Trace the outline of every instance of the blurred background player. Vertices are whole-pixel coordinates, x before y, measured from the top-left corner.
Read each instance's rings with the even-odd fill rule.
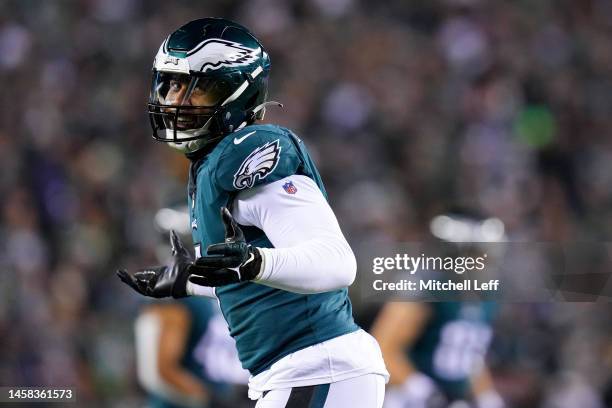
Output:
[[[135,335],[137,355],[137,372],[140,383],[150,396],[148,407],[157,408],[213,408],[246,407],[252,405],[246,398],[246,386],[242,392],[236,392],[233,382],[240,380],[245,385],[249,375],[240,367],[232,340],[222,320],[219,319],[213,299],[193,297],[173,301],[157,301],[144,307],[135,322]],[[227,378],[226,373],[233,370],[242,375]],[[242,395],[243,401],[237,401]]]
[[[202,297],[190,297],[174,300],[152,301],[143,306],[135,323],[135,337],[137,372],[140,384],[149,394],[148,408],[236,408],[247,407],[252,405],[246,397],[246,383],[248,379],[248,372],[241,368],[237,355],[234,342],[220,313],[217,302],[211,299]],[[159,211],[155,218],[157,227],[166,235],[169,228],[190,231],[186,227],[189,218],[186,208],[174,209],[166,208]],[[168,253],[167,245],[159,248],[159,253]]]
[[[492,323],[496,307],[493,302],[455,301],[451,302],[442,301],[438,302],[390,302],[383,307],[373,325],[372,333],[378,341],[391,377],[384,404],[385,408],[432,408],[451,407],[504,408],[504,402],[496,391],[485,363],[485,357],[492,338]],[[503,225],[494,219],[487,219],[462,212],[452,212],[433,219],[431,225],[432,236],[443,242],[462,242],[462,251],[469,251],[478,246],[478,242],[493,242],[503,240]],[[467,401],[471,401],[474,405],[467,405]]]

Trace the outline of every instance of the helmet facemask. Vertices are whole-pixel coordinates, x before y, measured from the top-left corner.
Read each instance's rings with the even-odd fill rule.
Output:
[[[224,110],[223,103],[232,92],[230,83],[210,76],[154,71],[148,105],[148,111],[153,131],[153,137],[158,140],[169,143],[174,147],[186,153],[200,148],[204,145],[222,137],[218,121]]]

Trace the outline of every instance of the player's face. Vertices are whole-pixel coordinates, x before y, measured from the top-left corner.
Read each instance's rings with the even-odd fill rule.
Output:
[[[194,129],[202,127],[218,105],[230,94],[229,88],[223,84],[210,78],[199,77],[181,74],[163,73],[158,73],[154,78],[152,93],[152,102],[164,105],[160,112],[169,113],[177,112],[176,127],[181,130]],[[167,122],[169,128],[173,127],[174,120]],[[181,106],[180,110],[173,109]]]
[[[216,105],[217,100],[216,96],[211,92],[207,92],[203,88],[201,84],[195,83],[192,90],[189,92],[190,81],[183,79],[176,78],[169,81],[169,89],[166,98],[166,104],[177,106],[204,106],[208,107]]]

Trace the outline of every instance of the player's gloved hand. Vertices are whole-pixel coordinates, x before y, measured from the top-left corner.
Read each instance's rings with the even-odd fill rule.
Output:
[[[170,232],[170,240],[172,252],[172,262],[168,265],[149,268],[138,271],[131,275],[126,270],[118,270],[117,274],[120,279],[136,291],[143,295],[157,298],[170,297],[179,298],[188,296],[186,290],[190,267],[193,263],[192,257],[182,243],[180,239],[172,229]]]
[[[409,407],[436,408],[448,407],[448,402],[437,386],[431,378],[423,374],[417,372],[410,375],[400,387],[396,390],[397,394],[390,395],[391,399],[402,402],[398,406]]]
[[[223,286],[228,284],[253,280],[260,274],[262,263],[262,256],[258,249],[247,244],[244,235],[227,208],[221,207],[221,216],[225,230],[225,242],[211,245],[207,249],[207,255],[197,259],[190,269],[189,281],[193,284],[212,287]]]
[[[476,397],[475,402],[476,408],[505,408],[505,403],[501,396],[494,390],[489,390],[484,392],[483,392]]]

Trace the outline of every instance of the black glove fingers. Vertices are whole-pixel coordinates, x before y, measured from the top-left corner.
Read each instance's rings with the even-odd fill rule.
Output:
[[[240,281],[238,272],[234,270],[226,268],[221,269],[209,270],[205,272],[199,272],[198,271],[199,275],[193,274],[189,277],[189,281],[196,285],[214,287],[223,286],[232,283],[236,283]]]
[[[185,247],[184,246],[180,238],[177,233],[173,230],[171,228],[170,233],[170,242],[172,254],[174,256],[179,255],[183,256],[190,257],[189,253]]]
[[[213,244],[208,246],[207,249],[207,255],[223,255],[223,256],[228,254],[228,250],[229,248],[227,244],[223,243],[218,243],[220,244]]]
[[[205,273],[215,269],[231,267],[238,267],[241,263],[242,260],[240,256],[219,256],[216,255],[212,256],[205,256],[197,259],[192,267],[196,271],[201,267]]]
[[[131,279],[134,279],[124,270],[118,270],[117,269],[116,274],[120,279],[123,282],[133,287],[135,287],[135,282]]]
[[[234,224],[234,220],[229,211],[226,207],[221,207],[221,215],[222,221],[224,225],[225,235],[226,241],[229,239],[233,238],[235,232],[233,224]]]
[[[145,282],[151,281],[156,275],[156,272],[152,270],[142,270],[144,271],[139,271],[134,274],[134,276],[137,280]]]
[[[241,242],[237,242],[233,243],[225,243],[213,244],[207,247],[207,255],[233,256],[239,257],[243,255],[245,251],[245,244]]]
[[[221,207],[221,217],[224,224],[225,232],[225,242],[233,242],[240,241],[244,240],[244,235],[242,231],[238,226],[233,217],[229,211],[226,207]]]
[[[206,276],[200,275],[195,275],[193,274],[189,276],[188,281],[194,284],[201,286],[211,286],[206,278]]]
[[[213,281],[217,283],[215,286],[220,286],[225,285],[231,283],[235,283],[240,282],[240,274],[235,270],[227,268],[219,269],[215,270],[208,274],[208,278]]]
[[[120,280],[131,287],[138,292],[142,293],[141,289],[136,279],[132,276],[126,271],[124,270],[117,270],[116,273]]]
[[[170,242],[172,255],[176,255],[180,246],[180,241],[176,233],[172,228],[170,231]]]

